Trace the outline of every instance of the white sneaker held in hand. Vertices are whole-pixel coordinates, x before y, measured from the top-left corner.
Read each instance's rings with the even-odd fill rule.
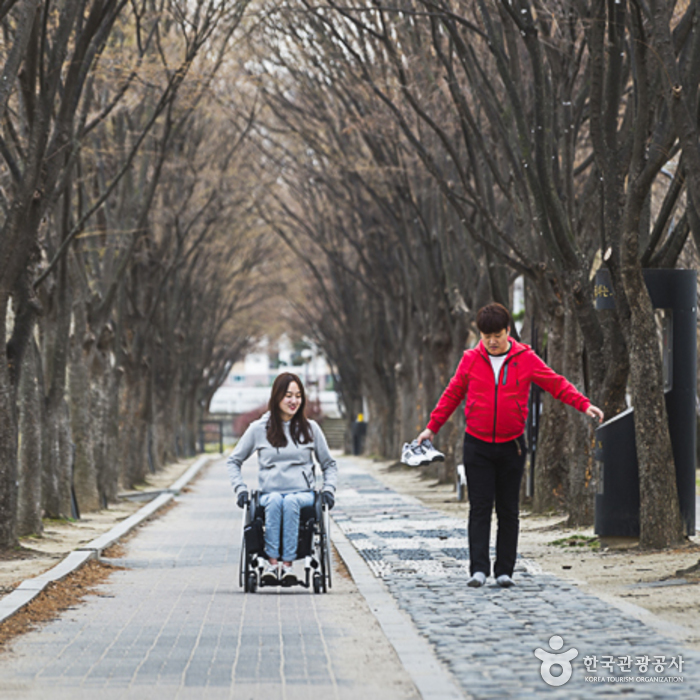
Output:
[[[430,462],[443,462],[445,459],[444,454],[437,450],[429,439],[424,439],[421,445],[427,458],[428,458]]]
[[[405,443],[402,449],[401,462],[409,466],[421,466],[430,463],[431,460],[427,457],[425,452],[415,439],[412,443]]]

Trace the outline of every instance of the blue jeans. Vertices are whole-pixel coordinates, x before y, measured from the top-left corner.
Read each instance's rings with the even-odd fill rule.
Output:
[[[283,538],[281,556],[282,561],[289,562],[296,560],[298,540],[300,512],[303,507],[314,505],[315,491],[303,491],[289,494],[271,493],[261,493],[260,502],[265,510],[265,552],[269,559],[280,559],[280,532],[282,528]]]

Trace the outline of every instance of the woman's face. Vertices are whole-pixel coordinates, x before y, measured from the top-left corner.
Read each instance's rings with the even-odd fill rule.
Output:
[[[281,416],[284,421],[288,421],[292,419],[301,406],[302,400],[302,396],[301,389],[295,381],[291,381],[289,385],[285,394],[285,395],[279,405]]]

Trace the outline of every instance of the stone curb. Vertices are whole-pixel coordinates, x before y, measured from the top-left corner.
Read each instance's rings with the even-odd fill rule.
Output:
[[[41,593],[49,583],[61,580],[91,559],[98,558],[101,552],[146,520],[175,497],[198,473],[215,456],[206,454],[198,458],[191,466],[170,488],[165,490],[155,499],[99,537],[70,553],[58,564],[41,575],[24,581],[11,593],[0,600],[0,624],[16,613]]]
[[[350,541],[334,521],[331,533],[331,539],[359,591],[364,598],[419,692],[423,700],[462,700],[467,697],[457,684],[450,673],[437,658],[430,644],[418,631],[409,616],[400,609],[392,594],[388,591],[381,580],[377,579]]]

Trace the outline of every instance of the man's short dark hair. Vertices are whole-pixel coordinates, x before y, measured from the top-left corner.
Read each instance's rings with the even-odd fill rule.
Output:
[[[498,333],[511,326],[511,317],[509,312],[503,305],[494,302],[483,307],[477,312],[477,326],[480,332],[486,334]]]

